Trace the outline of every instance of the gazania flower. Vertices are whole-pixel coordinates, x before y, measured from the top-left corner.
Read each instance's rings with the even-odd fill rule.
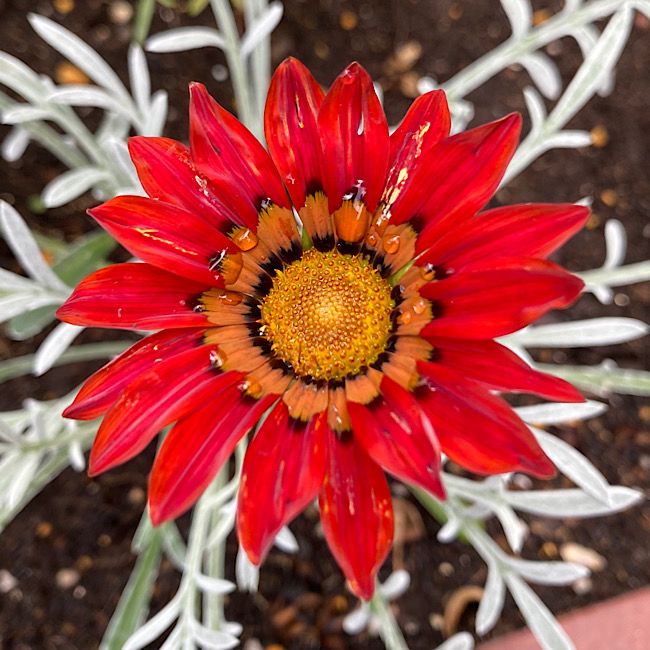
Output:
[[[260,564],[279,530],[317,497],[325,536],[353,591],[366,600],[372,595],[376,573],[389,551],[393,533],[392,499],[384,472],[444,498],[440,477],[441,452],[469,470],[483,474],[518,471],[549,478],[555,470],[527,428],[497,392],[527,392],[562,401],[583,400],[571,385],[536,371],[494,339],[520,329],[552,309],[567,307],[581,291],[582,282],[545,258],[585,224],[587,209],[574,205],[517,205],[481,211],[494,193],[517,144],[521,117],[514,115],[450,137],[450,116],[443,91],[431,91],[416,100],[392,136],[369,76],[356,62],[342,72],[326,95],[301,63],[289,58],[275,72],[268,95],[264,123],[269,152],[198,84],[190,86],[190,147],[166,138],[134,137],[130,142],[131,156],[148,197],[120,196],[90,211],[93,217],[143,263],[114,264],[85,278],[57,314],[62,320],[79,325],[154,331],[89,378],[65,415],[79,419],[103,418],[89,460],[93,476],[125,462],[143,450],[163,427],[173,424],[158,453],[150,476],[149,507],[154,524],[179,516],[193,504],[222,467],[239,441],[261,421],[246,451],[236,516],[239,540],[252,561]]]

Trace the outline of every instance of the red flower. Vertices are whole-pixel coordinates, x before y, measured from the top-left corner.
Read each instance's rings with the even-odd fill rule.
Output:
[[[560,401],[583,400],[568,383],[534,370],[494,339],[522,328],[550,310],[569,306],[580,292],[583,282],[545,258],[585,224],[587,209],[574,205],[517,205],[484,211],[515,149],[522,120],[516,114],[452,137],[444,92],[435,90],[418,98],[392,136],[369,76],[356,62],[343,71],[326,95],[299,61],[288,59],[276,70],[266,103],[265,130],[270,153],[198,83],[190,88],[190,148],[166,138],[135,137],[130,142],[131,155],[148,198],[121,195],[90,211],[93,217],[144,263],[116,264],[84,279],[57,315],[76,325],[160,331],[141,340],[87,380],[65,415],[81,420],[104,416],[91,453],[90,473],[97,474],[125,462],[144,449],[163,427],[175,423],[158,453],[150,478],[149,503],[154,524],[179,516],[195,502],[245,434],[269,411],[249,445],[243,467],[237,517],[239,540],[253,562],[261,563],[279,529],[318,497],[325,536],[354,593],[370,598],[376,574],[392,543],[393,519],[390,493],[384,471],[444,498],[440,477],[440,452],[477,474],[525,471],[542,478],[555,470],[525,425],[496,392],[529,392]],[[292,208],[299,214],[302,230],[297,227]]]

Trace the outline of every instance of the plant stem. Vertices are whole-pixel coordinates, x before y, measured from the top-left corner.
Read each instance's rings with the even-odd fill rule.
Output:
[[[218,630],[224,622],[223,599],[221,595],[213,593],[207,593],[204,599],[204,622],[209,629]],[[207,552],[206,565],[207,573],[210,577],[222,579],[225,573],[225,565],[226,543],[225,538],[223,541],[211,547]],[[226,464],[220,471],[215,480],[213,485],[215,492],[219,491],[226,485],[228,476],[228,468]],[[214,507],[211,513],[209,531],[213,530],[220,517],[218,510]]]
[[[379,624],[379,633],[385,645],[388,650],[409,650],[406,642],[392,611],[380,591],[377,583],[373,597],[368,604],[371,610],[376,617]]]

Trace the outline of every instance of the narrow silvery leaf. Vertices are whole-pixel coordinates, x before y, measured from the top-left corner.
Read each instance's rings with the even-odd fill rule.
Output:
[[[437,650],[474,650],[474,640],[470,633],[465,632],[461,632],[456,634],[440,645],[438,646]]]
[[[546,115],[546,110],[542,99],[537,91],[531,87],[526,87],[523,92],[524,98],[529,115],[531,119],[532,127],[533,132],[537,131],[542,128]]]
[[[448,543],[456,539],[461,529],[461,522],[457,519],[450,517],[448,521],[440,528],[436,537],[439,542],[444,543]]]
[[[602,268],[614,268],[619,266],[624,262],[627,245],[627,239],[625,230],[623,225],[618,219],[611,219],[606,222],[604,232],[606,244],[606,258]]]
[[[145,45],[145,49],[150,52],[174,52],[190,50],[205,47],[217,47],[223,49],[225,46],[225,40],[218,31],[212,28],[202,27],[180,27],[182,28],[171,29],[151,37],[147,41]]]
[[[552,425],[570,422],[577,420],[585,420],[599,415],[607,410],[607,405],[601,402],[589,400],[583,403],[544,403],[537,405],[520,407],[516,407],[515,409],[520,418],[526,422],[531,424],[546,425]]]
[[[529,0],[501,0],[501,3],[510,23],[512,30],[512,37],[519,38],[525,35],[528,31],[532,23],[532,9]]]
[[[650,395],[650,372],[646,371],[627,368],[619,368],[614,364],[605,362],[597,366],[579,366],[538,364],[539,369],[562,378],[582,389],[600,394],[616,393],[643,396]]]
[[[527,347],[544,347],[563,348],[588,347],[620,343],[640,338],[648,333],[649,327],[641,321],[629,318],[617,317],[604,317],[591,319],[541,325],[527,328],[510,336],[508,340]]]
[[[46,207],[51,208],[63,205],[77,198],[89,190],[96,184],[107,179],[106,172],[95,167],[82,167],[65,172],[48,184],[44,189],[42,195],[42,199]]]
[[[20,441],[20,435],[10,427],[4,421],[0,420],[0,440],[14,444]]]
[[[367,627],[371,617],[370,609],[367,604],[361,603],[358,607],[345,616],[342,622],[343,630],[350,635],[355,635],[359,634]]]
[[[0,52],[0,83],[7,86],[15,91],[30,102],[37,103],[41,100],[46,90],[42,80],[34,71],[18,59],[4,52]]]
[[[125,141],[121,139],[110,138],[106,140],[105,145],[117,167],[131,180],[133,187],[130,191],[124,193],[135,194],[145,195],[137,175],[135,168],[129,155],[128,149]]]
[[[58,305],[62,303],[64,299],[62,295],[57,293],[48,294],[40,292],[36,294],[34,293],[21,292],[2,297],[0,297],[0,323],[4,322],[18,315],[37,308],[47,305]]]
[[[196,574],[196,584],[203,590],[214,594],[223,595],[234,591],[235,585],[228,580],[216,578],[202,574]]]
[[[84,328],[66,323],[59,323],[45,339],[36,353],[34,359],[34,375],[39,376],[47,372],[72,343],[77,336],[82,332]]]
[[[150,106],[143,129],[142,135],[157,136],[161,134],[163,130],[167,116],[168,102],[168,94],[164,91],[160,90],[155,92],[152,97]]]
[[[34,285],[31,280],[2,268],[0,268],[0,292],[10,291],[8,292],[19,291],[28,292],[34,289]]]
[[[240,636],[243,631],[243,627],[239,622],[224,621],[222,624],[222,630],[225,632],[234,636]]]
[[[163,544],[168,557],[179,571],[184,571],[186,565],[187,549],[184,540],[175,525],[166,525],[163,535]]]
[[[388,600],[393,600],[404,594],[409,588],[411,580],[409,572],[403,569],[399,569],[392,572],[388,578],[379,586],[379,590],[383,597]]]
[[[93,49],[77,36],[57,23],[43,16],[33,13],[29,15],[30,23],[36,32],[51,46],[84,72],[99,85],[130,102],[130,97],[126,89],[117,75],[112,69]]]
[[[542,585],[566,585],[571,584],[581,578],[587,577],[590,573],[587,567],[575,563],[559,561],[555,562],[529,561],[517,558],[508,557],[506,561],[509,567],[515,571],[527,581]]]
[[[592,517],[615,513],[627,509],[644,499],[644,494],[635,490],[620,486],[609,486],[608,491],[608,504],[591,496],[580,489],[529,491],[506,491],[503,496],[511,505],[519,510],[542,516],[560,517]]]
[[[570,35],[575,39],[582,52],[583,58],[587,58],[598,41],[600,34],[596,28],[590,24],[585,24],[576,27],[572,30]],[[605,96],[610,94],[613,89],[615,75],[611,74],[604,79],[601,86],[598,91],[598,95]]]
[[[125,141],[131,128],[131,124],[130,119],[126,118],[123,114],[119,114],[111,111],[105,111],[102,121],[95,133],[95,139],[103,146],[108,140],[115,139]]]
[[[180,596],[183,594],[179,591],[169,603],[153,617],[131,635],[123,646],[121,650],[139,650],[145,647],[164,633],[170,626],[178,616],[180,608]]]
[[[194,619],[191,619],[191,630],[194,638],[204,650],[228,650],[239,645],[239,640],[226,632],[208,629]]]
[[[589,147],[592,143],[592,137],[590,133],[586,131],[576,130],[562,130],[547,136],[543,144],[543,150],[546,151],[555,148],[561,149],[566,148],[572,149],[576,148]]]
[[[513,574],[507,574],[505,578],[510,591],[528,626],[544,650],[574,650],[574,646],[569,637],[552,614],[530,587],[519,577]]]
[[[149,100],[151,92],[151,86],[150,77],[144,53],[141,47],[136,44],[132,44],[129,49],[128,58],[129,75],[131,88],[137,107],[143,113],[147,113],[149,106]]]
[[[112,96],[100,88],[92,86],[70,84],[62,87],[57,87],[53,92],[48,95],[47,100],[53,103],[71,106],[92,107],[96,107],[108,110],[124,115],[124,116],[132,119],[133,115],[129,110],[129,106],[120,101],[120,99]]]
[[[518,518],[510,506],[506,505],[494,504],[492,510],[499,520],[506,536],[508,543],[514,552],[518,553],[522,548],[528,532],[528,528],[526,524]]]
[[[68,294],[70,290],[50,268],[43,257],[35,240],[25,222],[15,209],[4,201],[0,201],[0,226],[8,243],[22,267],[28,272],[30,276],[42,284],[54,290]]]
[[[499,620],[504,605],[506,589],[505,583],[497,566],[493,564],[488,566],[488,573],[483,595],[480,601],[476,617],[476,632],[481,636],[490,631]]]
[[[570,13],[580,8],[584,0],[564,0],[563,13]]]
[[[590,495],[608,504],[608,490],[609,486],[603,475],[592,465],[590,461],[573,447],[559,438],[542,430],[530,427],[541,447],[561,472]]]
[[[209,537],[206,546],[209,549],[223,542],[231,531],[234,523],[235,515],[234,510],[230,512],[224,512],[222,509],[221,516],[216,524],[212,529]]]
[[[246,554],[240,546],[236,558],[236,578],[238,587],[243,591],[257,591],[259,580],[259,569],[251,563]]]
[[[285,525],[280,531],[276,537],[274,543],[278,548],[287,553],[296,553],[299,549],[298,543],[295,537],[289,528]]]
[[[633,284],[649,280],[650,278],[650,260],[623,266],[611,269],[599,269],[578,274],[591,289],[591,286],[603,285],[607,287],[621,286]]]
[[[80,472],[84,470],[86,465],[83,450],[79,441],[75,440],[68,445],[68,456],[71,466],[75,471]]]
[[[0,151],[3,159],[8,162],[14,162],[20,159],[25,152],[30,140],[30,135],[28,131],[16,125],[5,138],[2,143]]]
[[[31,481],[38,468],[40,461],[40,454],[35,452],[25,454],[21,454],[20,458],[14,459],[14,470],[11,475],[11,479],[5,496],[7,509],[11,510],[16,507],[29,487]]]
[[[248,27],[242,39],[241,48],[241,56],[245,57],[252,53],[259,44],[267,37],[268,37],[279,23],[282,17],[283,9],[281,2],[274,1],[270,4],[264,14],[257,19],[253,24]]]
[[[525,68],[536,86],[544,96],[550,99],[555,99],[559,96],[562,86],[560,74],[558,68],[549,57],[540,52],[531,52],[522,57],[519,61],[521,65]]]
[[[619,57],[626,42],[632,25],[633,11],[632,7],[623,7],[611,18],[599,40],[581,66],[549,117],[548,127],[553,130],[566,124],[584,105],[594,94],[602,84],[604,79],[610,74]]]
[[[1,116],[2,123],[9,125],[18,124],[38,120],[48,119],[52,116],[48,111],[42,108],[28,104],[17,104],[3,110]]]

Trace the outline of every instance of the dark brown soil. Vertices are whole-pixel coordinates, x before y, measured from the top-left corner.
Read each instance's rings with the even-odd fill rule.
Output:
[[[0,569],[10,571],[18,584],[1,598],[0,647],[10,650],[95,649],[135,561],[128,547],[143,508],[146,477],[152,454],[147,454],[95,481],[68,469],[29,505],[0,538]],[[422,45],[422,55],[410,72],[446,78],[508,36],[507,24],[495,1],[416,0],[390,1],[286,0],[284,21],[274,37],[274,62],[291,53],[302,59],[325,85],[352,59],[358,59],[384,87],[389,121],[396,122],[409,103],[410,76],[392,73],[390,60],[399,45],[412,40]],[[603,224],[610,217],[622,219],[629,236],[628,262],[647,258],[650,181],[647,174],[650,134],[650,77],[645,66],[650,59],[650,22],[638,15],[635,30],[620,63],[614,95],[593,100],[571,126],[578,128],[605,127],[610,137],[605,147],[548,153],[499,195],[499,201],[570,201],[588,194],[596,198],[590,226],[563,250],[559,260],[572,269],[594,268],[604,259]],[[296,557],[273,552],[262,571],[260,594],[236,594],[229,599],[228,616],[244,624],[244,639],[255,638],[273,648],[380,648],[380,642],[365,635],[351,639],[341,631],[341,616],[355,605],[318,531],[316,512],[309,511],[292,525],[301,547]],[[592,548],[608,558],[606,570],[594,574],[590,588],[580,596],[570,588],[537,590],[554,612],[561,613],[650,583],[650,509],[645,505],[623,514],[587,522],[534,519],[523,555],[530,558],[556,559],[560,545],[571,540]],[[424,516],[426,535],[403,548],[403,562],[413,578],[409,592],[396,603],[397,614],[411,648],[431,648],[442,640],[438,619],[453,591],[465,585],[483,585],[485,569],[472,550],[459,542],[443,546],[434,539],[439,526],[406,497],[406,504]],[[60,59],[32,33],[25,18],[30,9],[52,16],[89,41],[125,76],[125,58],[131,28],[111,21],[110,1],[80,0],[65,17],[52,8],[67,4],[46,1],[0,0],[0,44],[41,72],[52,74]],[[556,431],[592,459],[611,482],[649,489],[650,409],[637,398],[613,397],[609,414],[581,426]],[[83,212],[92,200],[86,197],[64,208],[37,215],[29,212],[30,200],[60,170],[57,162],[33,145],[22,160],[13,164],[0,163],[0,197],[13,203],[36,229],[72,239],[91,227]],[[179,67],[177,55],[149,55],[155,85],[170,91],[170,121],[166,135],[183,139],[186,132],[186,83],[194,78],[206,82],[220,101],[231,104],[228,84],[211,81],[210,68],[224,61],[214,49],[184,53]],[[522,71],[508,70],[471,96],[480,122],[523,108],[520,89],[530,81]],[[87,366],[55,370],[41,379],[23,378],[3,386],[0,408],[14,408],[28,395],[43,398],[61,395],[93,369]],[[619,315],[648,320],[649,286],[620,289],[615,306],[604,308],[587,296],[573,310],[572,316]],[[541,358],[574,363],[593,363],[611,356],[624,366],[643,367],[644,343],[638,341],[611,349],[540,352]],[[568,76],[581,62],[576,45],[567,39],[549,50]],[[166,601],[176,583],[173,570],[165,563],[155,597],[156,608]],[[190,22],[185,17],[159,8],[152,32]],[[38,341],[16,343],[0,338],[0,358],[31,352]],[[510,600],[496,634],[523,624]],[[79,583],[68,588],[57,587],[57,572],[70,569],[79,572]],[[460,628],[473,631],[471,609],[461,619]],[[0,249],[3,265],[13,265],[6,248]],[[105,337],[104,331],[85,333],[87,340]],[[230,542],[229,567],[234,563],[234,542]],[[197,22],[210,22],[207,12]],[[535,1],[538,11],[548,5]]]

